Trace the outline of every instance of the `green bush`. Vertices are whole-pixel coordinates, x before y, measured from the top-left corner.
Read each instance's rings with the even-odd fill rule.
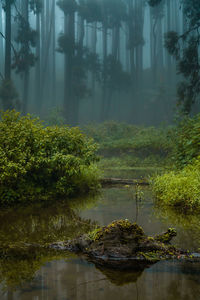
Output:
[[[185,118],[185,119],[181,121],[176,130],[174,136],[177,136],[174,140],[174,146],[175,144],[174,153],[174,160],[176,165],[180,168],[181,168],[192,162],[192,161],[200,155],[200,114],[199,114],[192,118]]]
[[[13,202],[19,202],[39,199],[44,200],[57,197],[70,196],[86,192],[91,189],[97,187],[98,181],[98,173],[94,163],[96,160],[96,146],[92,141],[82,134],[78,128],[70,128],[66,126],[60,127],[56,126],[52,127],[44,127],[40,121],[31,117],[30,115],[22,116],[18,112],[14,111],[1,112],[0,131],[0,204],[10,204]]]
[[[193,211],[196,209],[200,210],[200,157],[194,161],[193,164],[187,166],[179,171],[172,171],[163,175],[156,177],[153,182],[153,191],[156,198],[161,204],[165,205],[179,208],[185,211]]]
[[[100,147],[100,150],[107,150],[114,153],[119,154],[130,152],[138,154],[145,156],[147,155],[158,154],[162,156],[166,156],[170,152],[172,148],[171,140],[168,134],[168,129],[163,128],[147,127],[132,125],[124,123],[118,123],[114,121],[107,122],[100,124],[94,124],[86,126],[84,130],[89,136],[93,137],[95,141],[99,143]]]

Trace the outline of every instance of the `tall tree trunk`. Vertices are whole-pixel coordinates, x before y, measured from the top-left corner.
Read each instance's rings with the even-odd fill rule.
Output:
[[[41,98],[38,108],[40,111],[41,109],[44,98],[44,87],[43,80],[44,82],[43,75],[43,71],[45,67],[45,63],[46,41],[47,38],[45,32],[46,28],[45,24],[45,3],[43,0],[43,4],[41,12],[41,30],[40,28],[41,36],[40,50],[41,56],[40,62],[41,72],[41,81],[40,85],[41,89]]]
[[[96,55],[96,51],[97,39],[97,22],[94,22],[92,27],[91,36],[91,52]],[[92,93],[94,97],[95,91],[95,72],[92,72]]]
[[[106,68],[107,50],[107,29],[108,31],[106,21],[103,25],[103,32],[102,30],[103,37],[102,35],[103,43],[103,66],[104,72],[103,81],[102,98],[101,118],[102,121],[104,121],[106,117],[107,109],[106,104],[107,106],[107,84],[106,71],[105,73]]]
[[[118,23],[112,30],[112,56],[113,56],[115,60],[119,60],[120,58],[120,27]]]
[[[3,59],[4,55],[3,42],[3,38],[0,34],[0,51],[1,55],[0,60],[0,76],[2,79],[4,72],[4,63]],[[3,33],[3,23],[2,8],[2,4],[0,0],[0,33]]]
[[[49,104],[46,99],[50,100],[51,96],[52,96],[50,92],[51,92],[51,89],[48,88],[48,85],[50,81],[51,75],[50,59],[49,54],[50,54],[51,38],[52,38],[50,24],[50,0],[46,0],[46,4],[45,23],[46,21],[45,28],[46,43],[45,48],[45,54],[44,73],[44,82],[45,98],[44,102],[46,102],[45,105]]]
[[[134,43],[135,25],[134,27],[135,21],[135,15],[133,3],[133,0],[129,0],[128,5],[128,35],[129,53],[130,70],[132,85],[132,94],[136,93],[135,92],[136,81],[135,78],[135,48]]]
[[[47,20],[46,22],[46,26],[47,24],[49,25],[48,29],[45,42],[43,46],[44,46],[44,51],[43,49],[44,57],[43,55],[42,74],[41,93],[41,99],[45,100],[44,99],[45,97],[48,99],[53,96],[52,95],[50,95],[51,88],[50,90],[47,85],[48,84],[51,82],[52,76],[52,72],[49,74],[52,69],[52,64],[50,64],[50,58],[52,39],[53,33],[52,35],[53,29],[54,17],[54,4],[52,1],[51,14],[51,15],[47,23]],[[47,89],[48,91],[48,92],[46,91]]]
[[[158,39],[158,43],[157,47],[158,47],[157,51],[157,55],[158,67],[160,75],[160,79],[158,79],[162,81],[162,77],[161,79],[163,72],[164,66],[163,47],[163,34],[162,25],[162,21],[161,16],[158,20],[158,28],[157,33]]]
[[[65,82],[64,91],[64,109],[65,115],[69,124],[74,124],[76,121],[73,119],[75,118],[74,113],[74,107],[76,106],[73,95],[73,84],[72,71],[73,65],[74,51],[73,46],[75,42],[75,33],[74,20],[75,18],[74,13],[69,13],[71,14],[65,15],[64,26],[64,32],[65,36],[69,39],[71,45],[72,45],[71,49],[68,50],[68,53],[65,53],[64,82]]]
[[[172,59],[169,53],[168,52],[167,50],[166,52],[166,57],[167,67],[167,71],[168,83],[171,84],[171,79],[172,63]],[[168,0],[167,3],[167,32],[168,32],[172,29],[171,26],[171,0]]]
[[[28,100],[29,94],[29,67],[27,64],[24,74],[24,82],[23,93],[23,97],[22,112],[25,114],[27,111]],[[29,26],[29,6],[28,1],[24,0],[22,3],[22,14],[24,19],[26,23],[26,26]],[[29,43],[27,39],[24,46],[25,48],[25,59],[28,60],[27,57],[27,56],[29,52]]]
[[[7,0],[5,4],[6,23],[5,34],[6,39],[5,42],[5,78],[6,80],[10,80],[11,78],[11,1],[9,0]]]
[[[41,98],[41,56],[40,51],[41,45],[40,40],[41,42],[41,28],[40,15],[41,14],[37,13],[36,18],[36,30],[38,35],[36,47],[36,55],[37,59],[35,71],[35,90],[36,104],[36,108],[39,113],[40,104],[42,99]]]
[[[56,57],[55,53],[56,49],[56,26],[55,19],[56,21],[55,8],[55,0],[52,0],[53,18],[52,31],[53,29],[52,44],[52,102],[55,106],[56,100]]]
[[[136,48],[136,63],[135,61],[136,67],[136,83],[137,89],[140,89],[142,86],[142,81],[143,63],[143,44],[142,42],[143,38],[144,20],[144,6],[145,4],[143,0],[137,0],[136,3],[135,11],[136,13],[136,32],[138,32],[139,39],[139,43],[137,47]]]

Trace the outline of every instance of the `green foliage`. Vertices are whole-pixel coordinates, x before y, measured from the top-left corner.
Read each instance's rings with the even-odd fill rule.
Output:
[[[58,0],[57,3],[57,4],[62,11],[63,9],[64,14],[66,15],[74,13],[77,9],[78,6],[76,1],[74,0]]]
[[[168,32],[165,37],[165,45],[170,54],[174,56],[177,62],[177,67],[178,73],[183,75],[184,79],[180,84],[177,91],[179,98],[178,104],[186,115],[187,114],[190,113],[192,106],[198,99],[200,92],[200,79],[199,50],[198,52],[200,41],[199,28],[200,24],[199,20],[200,8],[200,2],[195,0],[183,0],[181,4],[184,12],[187,23],[187,30],[183,34],[179,34],[175,32]]]
[[[171,151],[172,147],[171,140],[168,133],[168,129],[163,128],[147,127],[132,125],[124,123],[118,123],[114,121],[107,121],[102,124],[94,125],[94,124],[86,126],[84,130],[89,136],[93,137],[96,142],[100,144],[100,150],[109,150],[114,152],[119,150],[120,153],[135,152],[142,154],[148,154],[150,155],[155,154],[159,154],[164,156]]]
[[[99,23],[102,19],[102,11],[100,5],[101,4],[97,1],[91,0],[80,0],[79,3],[78,11],[82,18],[86,20],[89,23],[96,22],[94,21],[99,21]]]
[[[16,111],[8,111],[1,114],[0,133],[0,204],[11,204],[15,202],[30,201],[38,198],[44,200],[55,197],[71,196],[77,194],[86,192],[91,189],[97,187],[98,177],[97,170],[93,164],[96,160],[96,146],[91,139],[87,139],[78,128],[68,128],[67,126],[59,127],[44,127],[38,119],[34,119],[29,115],[21,117]]]
[[[63,117],[63,113],[61,108],[59,107],[55,107],[51,109],[50,109],[47,114],[45,118],[45,122],[46,124],[51,126],[56,125],[61,126],[65,124],[66,122],[65,118]]]
[[[199,153],[200,141],[200,114],[199,114],[192,118],[185,117],[179,124],[174,133],[174,160],[177,166],[181,168],[190,163],[196,158],[199,156],[200,152]]]
[[[118,92],[123,90],[126,91],[131,87],[131,77],[129,73],[124,71],[121,63],[117,60],[111,55],[109,55],[105,60],[102,71],[102,76],[103,80],[101,81],[106,82],[106,87],[112,91],[118,91]]]
[[[1,85],[0,88],[0,98],[2,102],[4,110],[5,109],[11,109],[17,106],[19,106],[19,101],[18,94],[12,81],[10,80],[3,80]]]
[[[160,4],[162,1],[163,0],[148,0],[148,4],[153,7]]]
[[[28,22],[20,15],[19,14],[16,18],[19,24],[17,34],[16,41],[20,46],[19,50],[17,51],[16,52],[14,58],[13,56],[13,61],[12,68],[15,69],[16,73],[22,73],[29,70],[30,68],[34,66],[36,61],[36,57],[34,53],[32,52],[32,48],[36,46],[36,42],[38,37],[36,31],[31,28],[29,22]]]
[[[167,205],[179,207],[185,210],[189,210],[190,211],[200,207],[200,154],[199,150],[200,144],[200,114],[199,114],[192,118],[187,117],[182,120],[174,131],[174,141],[173,158],[175,165],[179,170],[172,171],[161,176],[155,177],[153,185],[153,190],[157,198],[161,201],[159,202]]]
[[[200,208],[200,157],[192,163],[192,164],[187,166],[183,169],[176,172],[172,171],[161,176],[155,177],[153,184],[153,191],[158,201],[163,205],[165,205],[179,208],[179,209],[190,212],[196,210]]]

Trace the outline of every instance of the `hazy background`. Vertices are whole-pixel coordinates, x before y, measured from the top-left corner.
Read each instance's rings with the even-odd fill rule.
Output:
[[[186,25],[180,1],[164,0],[158,6],[150,7],[147,0],[65,0],[61,1],[49,0],[30,0],[32,1],[18,0],[13,3],[9,0],[11,12],[10,22],[11,44],[11,76],[5,75],[6,55],[6,46],[5,37],[9,29],[6,23],[6,16],[5,1],[0,1],[0,63],[1,85],[6,78],[13,81],[13,86],[6,89],[11,93],[12,88],[12,101],[2,101],[1,108],[10,108],[15,107],[24,113],[29,112],[45,118],[51,114],[60,115],[68,123],[72,125],[109,120],[126,121],[130,123],[150,125],[157,125],[161,123],[169,123],[173,121],[176,108],[176,85],[180,79],[176,72],[176,62],[168,53],[164,46],[164,34],[172,30],[180,33],[184,32]]]

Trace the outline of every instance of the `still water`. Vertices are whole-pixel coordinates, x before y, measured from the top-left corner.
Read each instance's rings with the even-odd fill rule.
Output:
[[[121,272],[99,269],[92,264],[87,262],[81,257],[67,253],[63,254],[39,253],[37,255],[26,257],[16,257],[8,256],[0,260],[0,299],[38,300],[42,299],[49,300],[92,300],[99,299],[112,300],[123,299],[130,300],[163,299],[170,300],[189,299],[196,300],[200,299],[200,263],[172,261],[158,263],[149,268],[139,272]],[[147,234],[156,234],[164,231],[169,227],[176,227],[178,234],[173,243],[178,246],[197,252],[200,247],[200,216],[182,216],[173,212],[154,207],[151,192],[148,188],[143,189],[143,200],[136,205],[134,188],[114,187],[103,190],[100,196],[84,199],[77,199],[67,203],[63,202],[54,204],[49,206],[35,205],[31,207],[5,210],[0,212],[0,237],[1,245],[17,244],[19,242],[47,244],[57,240],[65,240],[77,236],[94,228],[95,224],[105,225],[116,219],[125,218],[136,222],[142,226]]]

